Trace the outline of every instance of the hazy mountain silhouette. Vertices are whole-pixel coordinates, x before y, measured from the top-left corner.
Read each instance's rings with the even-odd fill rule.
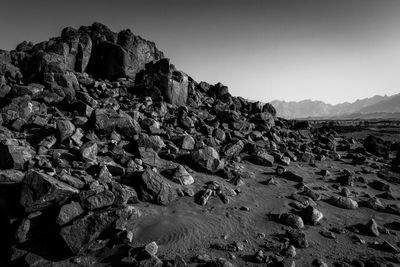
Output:
[[[400,94],[390,96],[383,96],[377,95],[370,98],[360,99],[351,103],[347,102],[334,105],[329,104],[319,101],[305,100],[297,102],[292,101],[290,102],[275,100],[270,103],[276,108],[278,116],[289,119],[296,118],[326,118],[355,117],[356,114],[379,114],[378,117],[391,117],[390,113],[400,112]]]

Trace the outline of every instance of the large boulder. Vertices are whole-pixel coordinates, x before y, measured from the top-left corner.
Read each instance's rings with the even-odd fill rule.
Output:
[[[146,201],[161,205],[168,205],[172,201],[176,199],[178,195],[179,186],[171,182],[164,177],[156,171],[149,168],[144,171],[136,185],[134,185],[139,197],[142,201]]]
[[[79,190],[46,174],[33,170],[28,173],[25,177],[22,183],[22,188],[20,200],[20,203],[24,208],[26,212],[32,212],[42,210],[57,203],[61,202],[66,199],[72,195],[79,193]]]
[[[382,139],[378,137],[371,135],[369,135],[364,141],[364,148],[369,152],[375,155],[380,156],[387,158],[389,157],[389,156],[391,145],[390,141],[385,141]]]
[[[154,63],[152,62],[146,64],[146,69],[137,76],[137,81],[136,92],[141,94],[148,95],[153,97],[162,96],[166,102],[180,106],[186,105],[188,94],[189,78],[186,74],[175,69],[173,65],[170,64],[169,59],[165,58]]]
[[[30,147],[26,146],[12,145],[8,145],[0,144],[0,169],[5,169],[26,170],[28,167],[30,162],[36,154],[34,150]]]
[[[140,132],[140,126],[137,121],[127,114],[122,111],[118,112],[113,109],[96,109],[92,114],[91,119],[95,129],[105,134],[111,134],[114,130],[127,137],[132,138],[134,134]]]
[[[220,155],[219,154],[213,147],[207,146],[207,147],[193,151],[191,154],[192,160],[194,164],[201,168],[205,170],[213,173],[218,171],[222,169],[224,166],[224,162],[220,159]]]

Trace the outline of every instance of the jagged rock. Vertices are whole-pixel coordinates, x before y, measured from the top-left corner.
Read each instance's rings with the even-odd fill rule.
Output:
[[[25,177],[22,184],[22,189],[21,194],[20,203],[24,208],[26,212],[32,212],[42,210],[50,206],[63,201],[73,194],[79,193],[79,190],[68,185],[46,174],[33,170],[28,173]]]
[[[161,159],[158,155],[154,150],[149,148],[139,147],[139,154],[143,164],[148,166],[157,168],[161,171],[168,169],[173,169],[178,168],[179,164],[167,160]]]
[[[228,144],[225,148],[223,152],[223,154],[227,157],[233,157],[238,156],[241,151],[243,150],[244,146],[244,145],[243,141],[239,140],[239,141],[232,143]]]
[[[76,129],[75,126],[70,120],[66,119],[58,119],[56,125],[57,123],[57,128],[59,133],[60,141],[62,142],[73,135]]]
[[[98,147],[97,143],[93,141],[86,142],[88,143],[83,144],[80,151],[82,159],[89,161],[96,162],[97,160]]]
[[[34,157],[36,153],[31,147],[26,146],[12,145],[8,145],[0,144],[0,168],[5,169],[26,170],[29,166],[31,161]]]
[[[291,230],[287,230],[286,233],[290,240],[291,244],[298,248],[307,248],[309,245],[308,241],[305,234],[302,230],[294,229],[289,229]]]
[[[129,203],[137,203],[138,201],[138,196],[135,190],[131,187],[115,182],[111,181],[113,182],[110,182],[110,189],[113,194],[114,194],[115,198],[113,205],[118,206],[125,206]]]
[[[6,169],[8,170],[1,170],[0,173],[0,185],[3,184],[18,184],[22,182],[25,176],[26,175],[22,172],[18,170],[10,169]]]
[[[93,121],[95,129],[102,132],[106,134],[111,134],[114,130],[123,135],[131,139],[136,133],[140,132],[140,127],[136,120],[135,120],[127,114],[122,111],[118,112],[112,109],[96,109],[92,114],[91,120]]]
[[[253,163],[258,165],[272,167],[274,162],[274,157],[266,152],[264,151],[258,151],[254,156],[253,154],[252,161]]]
[[[371,135],[369,135],[364,141],[364,148],[369,152],[378,156],[381,156],[387,158],[389,157],[390,149],[390,142],[386,142],[382,139],[378,137]]]
[[[213,148],[209,146],[207,146],[207,147],[193,151],[191,154],[191,156],[193,163],[202,168],[213,173],[218,171],[222,169],[224,167],[224,163],[220,158],[220,157],[217,151]]]
[[[115,198],[114,194],[110,191],[109,190],[105,190],[97,194],[90,196],[86,198],[82,201],[82,205],[87,209],[90,210],[94,210],[109,206],[110,206],[114,203]]]
[[[144,133],[140,133],[139,136],[138,142],[138,146],[141,147],[150,148],[157,152],[158,152],[163,148],[166,146],[164,142],[159,135],[154,135],[150,136]]]
[[[148,168],[143,173],[140,178],[136,183],[135,187],[140,199],[143,201],[146,201],[161,205],[168,205],[172,201],[176,199],[178,195],[177,193],[178,187],[170,182],[160,174],[152,169]]]
[[[58,225],[62,226],[70,222],[74,219],[78,217],[84,213],[84,211],[80,204],[77,202],[71,202],[71,203],[63,205],[61,208],[56,221]]]
[[[367,234],[369,234],[378,237],[379,235],[378,226],[375,220],[374,219],[370,219],[366,225],[365,223],[364,230]]]
[[[184,135],[182,139],[181,148],[184,149],[189,150],[193,150],[195,147],[195,141],[193,137],[189,135]]]
[[[179,184],[184,185],[190,185],[194,183],[194,179],[182,165],[180,165],[174,172],[171,178],[171,180]]]
[[[30,229],[31,225],[30,220],[28,219],[23,219],[19,225],[15,233],[15,238],[18,243],[24,243],[26,240],[27,242],[27,235]]]

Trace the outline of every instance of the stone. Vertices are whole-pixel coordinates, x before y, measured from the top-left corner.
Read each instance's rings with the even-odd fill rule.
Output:
[[[382,139],[378,137],[371,135],[369,135],[364,141],[363,145],[366,150],[371,153],[375,155],[380,156],[387,158],[389,157],[390,149],[390,142],[385,141]]]
[[[300,229],[304,228],[304,223],[301,217],[295,214],[287,213],[282,213],[284,214],[280,214],[279,219],[282,223],[288,226],[292,227],[296,229]]]
[[[240,140],[236,142],[233,142],[229,144],[224,148],[224,152],[223,153],[226,157],[230,158],[238,156],[243,149],[244,148],[244,144],[243,141]]]
[[[156,242],[153,241],[153,242],[148,243],[145,247],[145,251],[149,253],[152,256],[156,256],[156,255],[158,251],[158,247],[156,243]]]
[[[199,167],[212,173],[214,173],[220,170],[224,167],[224,162],[220,159],[220,155],[219,154],[213,147],[207,146],[207,147],[193,151],[191,154],[191,156],[193,163]]]
[[[75,126],[70,120],[66,119],[58,119],[56,123],[59,134],[60,140],[62,142],[66,140],[66,139],[70,137],[74,134],[76,129]]]
[[[274,162],[274,157],[266,152],[264,151],[258,151],[252,158],[252,163],[263,166],[272,167]]]
[[[81,205],[77,202],[71,202],[71,203],[63,205],[60,210],[56,221],[58,225],[62,226],[70,222],[84,213],[84,211]]]
[[[365,224],[364,229],[365,233],[373,236],[378,237],[379,235],[378,226],[375,220],[373,219],[371,219]]]
[[[307,248],[309,245],[308,241],[305,234],[302,230],[295,229],[291,229],[286,231],[286,235],[287,235],[289,239],[291,244],[295,246],[297,248]]]
[[[162,148],[166,147],[165,143],[164,142],[159,135],[152,135],[150,136],[144,133],[140,133],[139,135],[138,144],[139,147],[151,148],[152,149],[156,152],[159,152]]]
[[[114,131],[129,138],[133,138],[134,135],[141,131],[140,126],[136,120],[135,120],[127,114],[122,111],[118,112],[113,109],[107,108],[109,109],[95,109],[91,116],[90,121],[94,126],[95,130],[105,134],[110,134]]]
[[[7,169],[5,170],[0,170],[0,185],[9,184],[20,184],[23,180],[25,176],[26,175],[22,172],[18,170],[11,169]]]
[[[0,169],[11,169],[23,171],[27,169],[36,154],[32,148],[28,146],[8,145],[0,144]]]
[[[152,169],[148,168],[143,173],[140,178],[136,183],[135,188],[141,200],[151,202],[155,204],[162,205],[167,205],[178,197],[177,192],[178,186],[173,184],[170,182],[160,174]]]
[[[30,212],[39,211],[44,209],[55,204],[63,201],[74,194],[78,194],[79,190],[64,183],[46,174],[33,170],[27,173],[22,183],[22,188],[20,200],[20,203],[24,208],[26,212]]]
[[[182,139],[181,149],[182,148],[183,149],[189,150],[193,150],[195,147],[195,142],[194,138],[190,135],[184,135]]]
[[[174,172],[171,178],[171,180],[179,184],[184,185],[190,185],[194,183],[194,179],[182,165],[179,165],[179,166]]]
[[[307,206],[303,212],[303,218],[306,223],[312,225],[316,225],[320,223],[324,216],[323,213],[314,207],[310,206]]]
[[[29,219],[23,219],[19,225],[15,233],[15,238],[18,243],[22,243],[26,242],[28,238],[27,236],[31,227],[31,223]]]
[[[346,209],[357,209],[358,207],[358,203],[354,200],[348,197],[337,196],[333,196],[329,199],[329,203],[335,206]]]
[[[88,143],[83,144],[80,150],[80,153],[83,160],[91,162],[96,162],[97,160],[98,147],[97,143],[93,141],[86,142]]]
[[[94,210],[106,207],[112,205],[115,199],[115,198],[114,194],[110,191],[109,190],[105,190],[97,194],[90,196],[86,198],[82,201],[82,204],[86,209],[90,210]]]

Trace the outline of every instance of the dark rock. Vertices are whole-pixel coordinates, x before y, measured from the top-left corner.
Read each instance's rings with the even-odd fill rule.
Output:
[[[259,151],[254,155],[253,155],[251,159],[252,163],[259,165],[264,166],[272,167],[274,162],[274,157],[266,152],[267,151]]]
[[[390,149],[390,142],[387,142],[380,138],[372,135],[369,135],[364,141],[364,146],[367,151],[375,155],[380,156],[387,158],[389,157]]]
[[[27,146],[11,145],[6,145],[0,144],[0,169],[5,169],[26,170],[29,166],[35,155],[35,151],[31,147]]]
[[[75,125],[69,120],[67,119],[58,119],[56,125],[57,123],[57,128],[59,133],[60,141],[62,142],[73,135],[76,129]]]
[[[68,185],[48,175],[39,172],[34,170],[29,172],[25,177],[22,184],[22,190],[21,194],[20,203],[24,208],[26,212],[32,212],[45,209],[50,206],[63,201],[72,195],[79,193],[79,190]]]
[[[213,173],[218,171],[220,170],[224,167],[224,163],[220,158],[219,154],[218,153],[214,148],[207,146],[207,147],[193,151],[191,154],[192,162],[201,168]]]
[[[365,233],[370,235],[378,237],[379,235],[378,226],[375,220],[373,219],[371,219],[366,225],[365,223],[364,229]]]
[[[300,248],[307,248],[309,245],[308,241],[305,234],[302,230],[292,229],[291,229],[286,232],[286,233],[289,239],[290,239],[290,243],[294,245],[295,247]]]
[[[84,211],[80,204],[77,202],[71,202],[71,203],[63,205],[61,208],[56,221],[58,225],[62,226],[70,222],[84,213]]]
[[[140,132],[140,127],[138,123],[131,117],[127,114],[122,111],[118,112],[112,109],[96,109],[93,113],[91,119],[93,121],[95,129],[103,133],[107,134],[111,134],[114,130],[123,135],[129,138],[133,138],[136,133]]]
[[[114,194],[110,191],[109,190],[105,190],[99,193],[88,197],[82,201],[82,205],[87,209],[90,210],[94,210],[113,205],[115,198]]]
[[[177,191],[179,186],[173,184],[170,182],[160,174],[152,169],[148,168],[143,173],[140,178],[136,183],[135,187],[140,199],[143,201],[146,201],[161,205],[167,205],[171,202],[176,199],[178,195]]]

